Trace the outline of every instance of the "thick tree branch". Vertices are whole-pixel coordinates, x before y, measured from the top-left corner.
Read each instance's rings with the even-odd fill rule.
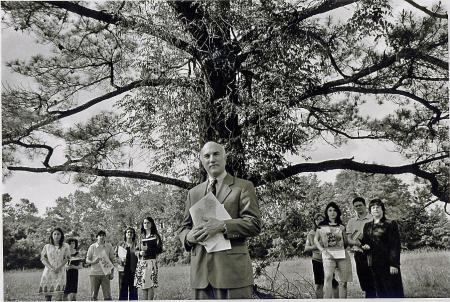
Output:
[[[32,132],[42,127],[50,124],[56,121],[78,113],[83,111],[103,101],[110,99],[123,93],[139,87],[153,86],[166,85],[176,82],[180,85],[187,85],[182,80],[164,79],[147,79],[143,80],[138,80],[130,83],[111,92],[105,94],[99,97],[93,99],[77,107],[64,111],[51,111],[49,112],[51,115],[43,120],[31,126],[23,131],[22,138],[28,135]],[[2,140],[3,145],[13,144],[18,140],[14,138],[8,138],[8,135],[6,133],[6,139]]]
[[[430,55],[420,54],[422,53],[417,53],[416,56],[424,61],[439,67],[442,69],[447,70],[449,69],[449,63],[437,58]]]
[[[13,143],[23,147],[31,149],[45,149],[48,151],[46,156],[43,162],[43,164],[46,168],[50,168],[49,161],[54,151],[55,150],[51,147],[47,145],[43,144],[27,144],[20,141],[17,141]]]
[[[360,0],[327,0],[315,6],[309,8],[303,9],[301,12],[297,11],[292,14],[292,18],[289,26],[296,24],[306,19],[320,14],[325,13],[344,6],[354,3],[358,2]]]
[[[195,184],[181,180],[150,173],[140,172],[121,170],[110,170],[100,169],[89,167],[84,166],[68,165],[60,165],[47,168],[19,167],[8,167],[9,170],[14,171],[23,171],[37,173],[49,173],[66,172],[87,173],[93,175],[104,177],[119,177],[137,179],[141,179],[153,181],[165,184],[174,185],[181,188],[189,189],[195,186]]]
[[[339,169],[351,170],[366,173],[386,174],[395,175],[409,173],[417,176],[430,182],[431,186],[431,192],[442,201],[448,200],[448,191],[446,187],[442,188],[439,183],[435,174],[420,169],[420,166],[428,163],[442,160],[448,158],[449,154],[447,152],[446,154],[422,161],[407,165],[399,166],[388,166],[376,164],[371,164],[361,163],[353,161],[353,158],[347,159],[330,160],[317,163],[304,163],[298,164],[273,172],[263,175],[254,175],[249,179],[257,186],[285,179],[301,173],[312,172],[320,172]]]
[[[197,50],[188,43],[166,32],[159,30],[156,28],[150,28],[148,25],[135,22],[136,21],[128,20],[118,15],[112,15],[108,13],[102,11],[98,11],[84,7],[78,4],[67,1],[46,1],[44,2],[54,6],[77,14],[83,16],[97,20],[103,22],[116,25],[120,23],[133,26],[133,25],[144,28],[148,31],[148,33],[160,39],[169,43],[179,49],[187,52],[195,57],[199,57],[198,56]]]
[[[331,89],[330,92],[355,92],[369,94],[388,94],[399,95],[404,96],[418,102],[424,106],[428,109],[434,112],[437,116],[441,116],[441,111],[436,107],[432,105],[426,100],[415,95],[409,92],[390,88],[383,89],[371,88],[356,87],[350,86],[342,86],[336,87]]]
[[[263,185],[288,178],[302,173],[313,172],[319,172],[340,169],[351,170],[366,173],[384,174],[395,175],[409,173],[417,176],[430,182],[431,186],[431,192],[442,201],[448,200],[448,189],[440,186],[435,174],[420,169],[421,165],[442,160],[448,158],[449,154],[446,154],[411,164],[400,166],[388,166],[376,164],[370,164],[355,162],[353,158],[347,159],[330,160],[317,163],[304,163],[298,164],[273,172],[261,175],[254,175],[249,178],[257,187]],[[23,167],[11,166],[7,168],[12,171],[23,171],[37,173],[49,173],[66,172],[87,173],[98,176],[105,177],[119,177],[149,180],[165,184],[174,185],[186,189],[192,188],[196,184],[176,179],[162,176],[150,173],[120,170],[109,170],[66,164],[44,168]]]
[[[433,12],[427,9],[426,7],[418,5],[418,4],[411,0],[403,0],[405,1],[418,9],[433,17],[438,18],[444,19],[448,19],[448,15],[444,14],[440,14],[435,12]]]

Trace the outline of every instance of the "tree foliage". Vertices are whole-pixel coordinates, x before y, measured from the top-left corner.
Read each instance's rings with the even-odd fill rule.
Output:
[[[133,1],[71,2],[66,1],[2,2],[3,24],[15,30],[28,33],[51,48],[51,54],[35,55],[27,62],[16,60],[6,63],[11,70],[33,80],[32,88],[16,85],[4,85],[2,96],[4,175],[12,171],[78,173],[80,181],[91,182],[97,176],[139,178],[189,188],[203,176],[196,155],[203,143],[212,140],[223,143],[230,154],[227,169],[231,173],[252,180],[257,186],[285,179],[302,173],[343,169],[376,174],[395,174],[410,173],[427,182],[432,193],[443,202],[448,202],[448,18],[440,3],[427,7],[418,6],[412,1],[361,0],[283,1]],[[393,167],[385,162],[367,163],[354,161],[352,155],[314,163],[300,163],[300,157],[308,161],[308,155],[315,143],[326,142],[338,148],[353,140],[371,140],[390,143],[395,151],[404,157],[407,164]],[[66,124],[67,118],[80,115],[101,102],[113,110],[92,115],[73,124]],[[38,167],[24,163],[22,153],[43,164]],[[405,5],[405,9],[394,15],[392,11],[394,5]],[[287,161],[286,154],[295,155],[298,162]],[[366,109],[386,112],[380,117]]]

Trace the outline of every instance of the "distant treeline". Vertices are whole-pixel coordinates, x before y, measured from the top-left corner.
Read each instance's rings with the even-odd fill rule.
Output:
[[[90,187],[87,192],[79,190],[68,196],[58,198],[55,206],[47,209],[43,217],[38,216],[38,210],[32,201],[25,199],[13,201],[9,194],[3,194],[3,251],[4,269],[35,268],[43,267],[40,261],[40,253],[48,238],[50,230],[56,226],[62,227],[66,238],[74,237],[79,240],[81,252],[86,251],[89,245],[95,241],[95,235],[100,228],[107,232],[107,240],[114,245],[123,240],[123,233],[126,226],[133,226],[140,233],[139,222],[147,215],[154,217],[164,241],[164,251],[158,259],[163,264],[185,263],[189,262],[189,255],[185,253],[177,237],[177,231],[183,215],[186,190],[140,180],[103,179]],[[413,188],[395,177],[386,175],[374,175],[345,171],[338,175],[334,183],[321,183],[315,175],[296,177],[267,186],[257,188],[264,226],[260,235],[251,239],[249,243],[251,255],[256,259],[274,260],[302,256],[307,232],[313,227],[312,220],[314,213],[320,212],[330,200],[337,202],[343,211],[343,219],[345,223],[351,216],[351,200],[358,195],[368,200],[379,197],[386,203],[388,216],[399,221],[402,245],[406,249],[430,248],[439,249],[450,249],[450,223],[439,201],[435,202],[433,197],[425,187],[415,183]]]

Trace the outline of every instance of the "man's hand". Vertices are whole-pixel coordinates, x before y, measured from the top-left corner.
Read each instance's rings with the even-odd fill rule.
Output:
[[[370,250],[370,246],[367,244],[363,245],[361,248],[364,250]]]
[[[391,266],[390,267],[390,274],[398,274],[398,268]]]
[[[186,238],[187,241],[192,244],[196,244],[197,243],[201,241],[197,239],[200,236],[201,232],[200,227],[201,229],[202,225],[198,226],[197,226],[192,229],[187,233]]]
[[[208,239],[218,233],[222,232],[224,228],[224,221],[216,219],[217,218],[202,218],[205,222],[197,227],[191,230],[187,235],[187,240],[192,243],[195,243],[207,240]]]

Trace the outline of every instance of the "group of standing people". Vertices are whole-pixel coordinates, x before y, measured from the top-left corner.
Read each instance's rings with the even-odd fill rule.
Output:
[[[215,142],[207,142],[200,151],[200,160],[207,174],[207,180],[191,189],[187,195],[184,217],[179,232],[179,237],[183,246],[190,254],[190,283],[192,299],[251,299],[253,292],[253,271],[246,238],[260,234],[261,228],[261,215],[254,187],[251,182],[228,174],[225,169],[227,157],[223,146]],[[388,297],[403,297],[400,270],[400,245],[397,225],[395,221],[386,219],[384,204],[379,200],[372,200],[368,206],[374,221],[366,221],[365,217],[358,217],[345,228],[341,220],[341,211],[336,203],[329,203],[320,222],[315,221],[317,229],[308,236],[307,249],[313,251],[313,267],[318,298],[347,297],[347,282],[352,282],[352,272],[348,246],[354,247],[358,274],[361,285],[367,296]],[[141,236],[137,242],[134,228],[125,229],[124,239],[115,252],[110,244],[105,242],[105,233],[101,230],[97,235],[97,242],[90,246],[87,255],[86,262],[91,265],[90,277],[91,285],[91,300],[97,300],[99,288],[102,287],[104,299],[111,299],[111,295],[109,282],[113,277],[114,265],[106,274],[104,268],[107,262],[113,263],[118,253],[121,270],[119,272],[120,299],[154,299],[154,290],[158,285],[157,279],[158,271],[156,256],[161,250],[161,240],[152,217],[144,218],[141,229]],[[61,293],[69,287],[66,283],[66,275],[61,273],[70,257],[69,247],[64,243],[64,236],[61,229],[55,229],[50,236],[50,243],[44,247],[41,259],[45,266],[41,281],[40,291],[51,298],[51,293]],[[191,210],[197,206],[208,207],[206,203],[197,203],[211,193],[229,215],[225,220],[210,216],[202,216],[202,221],[194,223]],[[212,251],[206,249],[205,242],[218,236],[229,241],[229,247]],[[158,248],[148,248],[148,242],[156,240]],[[353,202],[356,210],[360,201],[365,208],[364,198]],[[140,289],[139,296],[136,288]]]
[[[90,266],[89,270],[90,288],[90,300],[97,300],[101,286],[104,300],[112,300],[110,282],[114,277],[114,268],[117,267],[119,279],[119,300],[152,300],[155,294],[154,290],[158,287],[158,268],[156,260],[157,255],[162,252],[162,241],[154,221],[151,217],[146,217],[141,223],[141,235],[137,238],[135,228],[129,227],[124,232],[124,240],[115,249],[110,243],[106,242],[106,231],[100,230],[96,236],[96,242],[90,245],[84,262]],[[39,292],[45,296],[47,301],[53,299],[57,300],[75,300],[78,289],[78,270],[83,267],[81,258],[78,251],[78,241],[72,238],[64,242],[64,234],[61,228],[56,228],[50,234],[49,243],[45,245],[41,253],[41,260],[45,267],[40,281]]]
[[[358,277],[361,288],[365,293],[365,298],[400,298],[404,297],[400,268],[400,240],[397,222],[386,218],[386,210],[383,202],[379,199],[374,199],[370,201],[367,212],[365,200],[357,196],[352,203],[357,216],[350,219],[345,228],[341,219],[341,211],[337,203],[331,202],[325,208],[324,215],[318,214],[314,216],[315,231],[308,233],[305,251],[312,251],[312,262],[317,298],[347,297],[347,282],[352,282],[352,269],[349,250],[353,253]],[[337,281],[333,278],[335,273]]]

